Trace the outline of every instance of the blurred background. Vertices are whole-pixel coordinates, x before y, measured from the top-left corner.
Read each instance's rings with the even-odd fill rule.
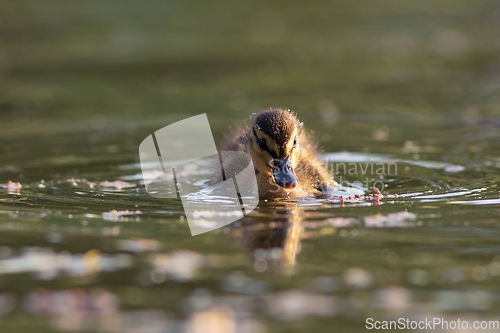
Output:
[[[70,129],[136,128],[148,122],[165,124],[173,119],[206,112],[214,125],[247,118],[250,113],[272,106],[281,106],[295,110],[309,126],[318,127],[353,121],[391,128],[398,134],[398,123],[428,122],[431,126],[444,121],[450,124],[470,123],[490,118],[498,111],[500,7],[496,1],[423,1],[416,3],[392,1],[319,1],[312,5],[291,1],[239,3],[220,1],[207,3],[192,1],[150,1],[147,5],[131,1],[89,1],[77,4],[60,1],[19,1],[1,4],[0,85],[2,131],[21,131],[25,134],[43,133]],[[325,138],[327,148],[339,147]],[[344,142],[352,139],[343,132]],[[342,131],[342,126],[337,126],[334,131]]]
[[[367,317],[384,318],[436,316],[468,318],[496,318],[499,307],[498,211],[500,98],[500,2],[492,0],[395,1],[391,0],[278,1],[100,1],[19,0],[0,3],[0,180],[3,190],[0,198],[0,330],[4,332],[58,332],[62,331],[131,332],[330,332],[334,326],[344,332],[360,332]],[[385,178],[385,193],[404,195],[381,206],[364,205],[331,206],[306,213],[296,207],[262,208],[259,216],[240,227],[191,238],[179,201],[166,203],[145,195],[138,163],[138,144],[153,131],[189,116],[206,113],[217,141],[257,111],[276,106],[292,109],[316,135],[325,152],[359,153],[362,161],[370,161],[377,154],[390,155],[398,160],[398,174]],[[277,258],[294,267],[285,274],[271,268]]]

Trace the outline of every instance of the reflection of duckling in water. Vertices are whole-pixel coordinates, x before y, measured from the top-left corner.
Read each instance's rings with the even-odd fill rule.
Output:
[[[236,151],[243,151],[249,153],[254,165],[260,195],[264,197],[274,197],[279,198],[286,197],[317,196],[334,184],[333,178],[317,157],[317,146],[308,133],[302,129],[302,125],[292,112],[280,109],[272,109],[255,115],[247,127],[239,129],[230,136],[226,145],[223,150]],[[246,163],[234,159],[228,169],[235,172]]]
[[[279,269],[288,274],[292,273],[296,263],[296,256],[300,251],[300,244],[302,229],[303,211],[295,203],[291,203],[284,206],[265,205],[258,208],[259,211],[257,216],[248,215],[241,220],[241,227],[232,230],[237,231],[232,235],[241,237],[241,240],[248,249],[252,257],[256,270],[261,271],[268,270],[272,266]],[[269,213],[274,217],[269,222]],[[260,224],[260,228],[254,229],[256,224]]]

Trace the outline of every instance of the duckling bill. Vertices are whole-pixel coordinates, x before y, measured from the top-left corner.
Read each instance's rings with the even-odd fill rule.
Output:
[[[317,145],[311,134],[307,132],[294,114],[288,110],[278,109],[270,109],[257,114],[251,118],[247,125],[237,130],[227,138],[224,150],[247,152],[251,156],[255,170],[260,197],[290,197],[323,196],[326,189],[334,184],[333,178],[324,165],[318,158]],[[243,161],[234,160],[229,167],[230,171],[240,169]]]

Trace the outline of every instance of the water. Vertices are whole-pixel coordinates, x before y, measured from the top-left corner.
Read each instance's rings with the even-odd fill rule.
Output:
[[[358,332],[365,329],[366,319],[383,320],[438,318],[449,321],[499,320],[500,298],[499,195],[500,53],[498,39],[500,8],[494,1],[472,1],[398,3],[392,1],[324,2],[321,10],[299,2],[246,4],[191,2],[155,2],[143,7],[131,2],[21,2],[1,4],[0,79],[0,331],[5,332],[215,332],[332,332]],[[382,200],[350,199],[329,201],[261,202],[255,212],[235,224],[191,238],[180,201],[148,197],[141,182],[137,145],[154,131],[173,122],[202,112],[207,114],[217,141],[257,110],[275,105],[293,108],[306,127],[313,129],[339,184],[373,192],[376,186],[386,195]]]

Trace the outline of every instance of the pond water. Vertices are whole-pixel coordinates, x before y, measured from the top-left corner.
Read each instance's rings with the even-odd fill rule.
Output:
[[[500,6],[494,1],[457,1],[408,3],[356,1],[322,2],[323,10],[299,2],[247,4],[155,1],[144,7],[135,2],[79,3],[23,1],[1,5],[3,38],[0,44],[0,332],[205,332],[358,332],[366,329],[367,319],[467,321],[469,328],[437,325],[434,331],[475,332],[474,321],[500,321],[500,195],[500,41]],[[207,113],[216,141],[221,142],[225,134],[258,110],[277,105],[293,109],[307,128],[311,128],[323,149],[323,158],[341,186],[356,186],[364,195],[379,188],[385,197],[379,200],[358,199],[261,202],[254,212],[234,224],[192,238],[180,199],[158,199],[147,195],[142,181],[138,151],[139,143],[155,130],[192,115]]]

